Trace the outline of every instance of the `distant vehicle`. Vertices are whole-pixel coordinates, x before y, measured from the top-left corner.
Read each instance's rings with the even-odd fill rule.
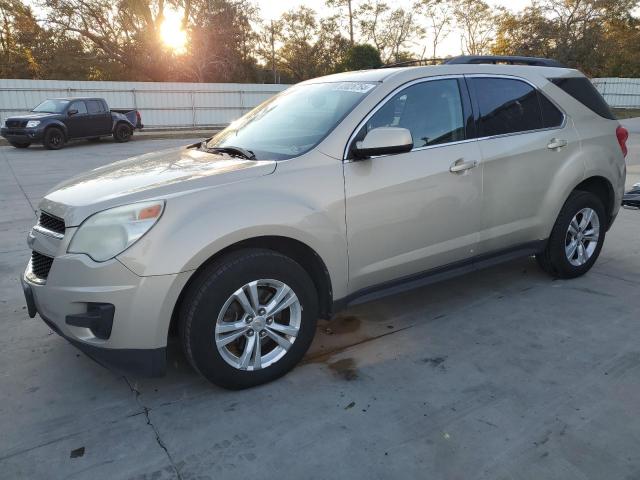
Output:
[[[7,118],[5,125],[0,131],[0,135],[8,140],[11,145],[17,148],[27,148],[33,143],[42,143],[46,149],[57,150],[63,147],[67,141],[77,139],[87,139],[91,141],[96,141],[105,136],[112,135],[117,142],[127,142],[133,134],[134,130],[143,128],[140,113],[136,110],[109,109],[107,102],[100,98],[60,98],[46,100],[33,109],[31,114]]]
[[[542,269],[554,277],[568,279],[584,275],[596,262],[608,231],[620,209],[626,177],[627,131],[620,125],[597,90],[584,75],[550,60],[515,57],[466,57],[441,66],[381,69],[338,74],[304,82],[276,95],[208,140],[183,148],[152,153],[102,167],[60,184],[39,203],[39,219],[27,238],[32,254],[22,279],[29,316],[39,315],[53,330],[102,363],[138,373],[161,374],[166,370],[168,334],[178,332],[187,360],[207,379],[226,388],[247,388],[282,376],[302,359],[316,333],[316,321],[349,306],[519,257],[535,255]],[[476,62],[516,61],[525,65],[472,64]],[[459,291],[461,305],[466,301],[464,284],[450,284]]]
[[[622,205],[629,209],[636,210],[640,210],[640,183],[637,183],[632,186],[632,189],[625,193],[623,197]]]

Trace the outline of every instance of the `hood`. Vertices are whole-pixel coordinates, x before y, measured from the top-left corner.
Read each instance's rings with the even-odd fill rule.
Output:
[[[13,116],[6,119],[6,121],[13,120],[25,121],[32,120],[41,120],[48,117],[58,117],[62,114],[55,113],[39,112],[35,112],[27,114],[18,116]]]
[[[41,209],[64,219],[67,226],[77,226],[90,215],[98,211],[115,206],[152,199],[167,198],[273,173],[276,167],[276,161],[258,161],[208,153],[194,149],[181,148],[145,154],[98,168],[59,184],[45,196],[40,205]]]

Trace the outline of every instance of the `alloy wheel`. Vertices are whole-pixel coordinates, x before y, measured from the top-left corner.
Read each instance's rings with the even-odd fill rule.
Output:
[[[259,370],[275,363],[284,357],[295,341],[300,331],[302,306],[294,291],[285,283],[272,279],[261,279],[247,283],[232,294],[223,305],[216,322],[214,340],[219,353],[228,364],[240,370]]]
[[[566,235],[565,242],[565,252],[567,260],[574,266],[580,267],[589,261],[597,247],[600,234],[600,225],[599,218],[595,210],[588,208],[583,208],[575,214],[569,225]]]

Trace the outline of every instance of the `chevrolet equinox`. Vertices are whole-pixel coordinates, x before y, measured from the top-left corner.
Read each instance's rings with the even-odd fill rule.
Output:
[[[459,57],[439,66],[380,69],[339,74],[302,82],[267,100],[208,140],[182,148],[151,153],[101,167],[58,185],[39,203],[39,221],[27,238],[33,254],[22,279],[30,317],[38,314],[55,331],[99,362],[129,371],[153,375],[165,372],[168,332],[178,332],[186,357],[195,370],[214,383],[227,388],[246,388],[283,376],[300,361],[313,340],[317,318],[327,318],[349,305],[519,256],[534,255],[543,270],[555,277],[568,279],[585,274],[598,258],[606,234],[618,212],[624,188],[627,132],[615,119],[604,100],[584,75],[548,59]]]

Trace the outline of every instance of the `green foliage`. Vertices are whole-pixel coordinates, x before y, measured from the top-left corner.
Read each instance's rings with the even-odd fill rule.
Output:
[[[579,69],[592,76],[638,76],[640,72],[640,55],[638,47],[640,40],[640,32],[638,20],[632,17],[631,13],[638,4],[638,0],[543,0],[517,14],[505,12],[498,18],[496,39],[491,52],[500,55],[521,55],[550,57],[568,65]]]
[[[640,76],[640,21],[637,16],[639,0],[533,0],[530,6],[517,13],[492,7],[484,0],[415,0],[411,8],[402,8],[388,0],[325,0],[326,9],[321,14],[305,6],[286,12],[276,21],[263,22],[255,0],[28,0],[0,0],[0,77],[15,78],[221,82],[294,82],[339,71],[364,69],[415,58],[414,52],[422,52],[420,58],[436,57],[443,38],[454,33],[460,36],[460,51],[473,54],[491,53],[552,57],[594,76]],[[162,42],[161,27],[169,10],[180,11],[182,27],[189,37],[185,51],[173,51]]]
[[[374,47],[368,44],[360,44],[349,48],[346,52],[343,60],[340,66],[340,71],[352,71],[378,68],[382,66],[382,62],[379,51]]]

